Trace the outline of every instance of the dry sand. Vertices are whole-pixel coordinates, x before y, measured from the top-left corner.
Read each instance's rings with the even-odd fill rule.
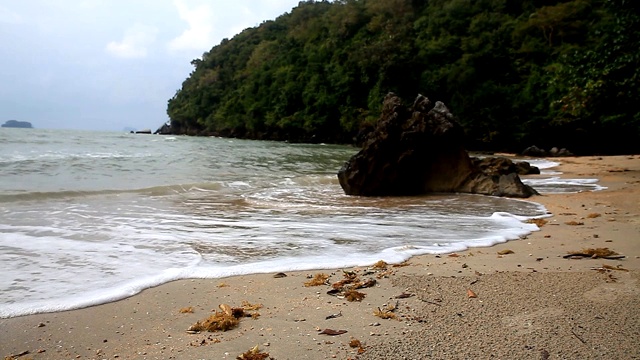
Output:
[[[0,320],[0,356],[29,359],[233,359],[256,345],[276,359],[640,359],[640,156],[562,158],[560,169],[565,177],[599,178],[607,190],[574,194],[540,196],[531,200],[544,204],[554,215],[540,230],[525,238],[488,248],[471,249],[454,255],[427,255],[413,258],[404,267],[389,267],[385,270],[347,269],[358,273],[362,279],[376,278],[377,286],[359,290],[367,296],[359,303],[326,294],[331,286],[305,287],[307,276],[322,272],[331,275],[329,282],[334,283],[344,278],[342,269],[291,273],[280,279],[267,274],[208,280],[189,280],[170,283],[118,302],[67,312],[35,315]],[[185,331],[195,322],[207,317],[223,303],[239,308],[244,301],[263,304],[258,319],[243,318],[237,328],[224,332],[190,334]],[[619,260],[562,258],[569,251],[607,247],[627,257]],[[395,319],[384,319],[374,316],[374,310],[394,307]],[[318,333],[323,329],[346,330],[344,334],[332,336]],[[184,307],[193,307],[193,313],[180,313]],[[511,254],[497,255],[502,250],[512,250]],[[477,297],[468,297],[470,289]]]

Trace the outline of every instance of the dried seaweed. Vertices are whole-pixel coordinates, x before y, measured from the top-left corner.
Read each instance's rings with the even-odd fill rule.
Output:
[[[316,273],[312,279],[304,283],[305,288],[306,287],[319,286],[324,285],[326,284],[329,277],[330,276],[324,273]]]
[[[549,222],[545,219],[540,218],[536,219],[530,219],[525,222],[529,223],[534,224],[539,227],[541,227],[547,224]]]
[[[247,311],[259,310],[259,309],[263,308],[263,305],[260,303],[252,304],[245,300],[246,301],[242,301],[242,308]]]
[[[379,261],[372,265],[371,268],[379,270],[383,270],[387,269],[388,264],[384,261],[383,260],[379,260]]]
[[[375,310],[374,311],[374,315],[383,319],[395,319],[397,315],[393,312],[397,309],[397,306],[393,304],[389,304],[382,309],[379,307]]]
[[[601,214],[599,213],[591,213],[587,215],[587,218],[597,218],[601,216]]]
[[[567,225],[574,226],[580,226],[585,224],[583,222],[569,221],[564,223]]]
[[[194,333],[205,331],[211,332],[222,331],[227,331],[234,328],[239,325],[239,319],[223,311],[221,312],[216,311],[215,313],[211,315],[207,318],[199,321],[194,324],[187,329],[187,332]]]
[[[190,307],[185,307],[180,309],[179,312],[180,313],[194,313],[194,310],[192,306],[188,306]]]
[[[346,300],[352,302],[357,301],[361,301],[365,298],[366,294],[359,292],[355,290],[347,290],[344,294]]]
[[[365,352],[364,345],[358,339],[352,338],[349,343],[349,346],[352,348],[357,348],[358,354],[361,354]]]
[[[243,307],[232,307],[227,304],[220,304],[219,307],[222,311],[216,311],[206,319],[201,320],[190,326],[187,330],[188,333],[198,333],[204,331],[212,332],[221,331],[227,331],[234,328],[239,325],[240,319],[244,317],[251,317],[255,319],[261,315],[256,312],[248,312],[262,308],[262,304],[252,304],[247,301],[242,302]]]
[[[269,359],[276,360],[272,358],[271,358],[269,354],[270,353],[262,352],[257,345],[255,347],[248,351],[235,358],[238,360],[265,360]]]
[[[571,252],[563,256],[564,258],[583,257],[590,257],[596,259],[596,258],[613,259],[620,259],[626,257],[623,255],[619,255],[617,252],[613,251],[608,248],[586,248],[579,251]]]
[[[498,255],[501,255],[514,254],[514,251],[513,251],[509,249],[504,249],[506,250],[497,251]]]
[[[358,339],[352,338],[349,343],[349,345],[351,348],[355,348],[363,346],[362,345],[362,344]]]

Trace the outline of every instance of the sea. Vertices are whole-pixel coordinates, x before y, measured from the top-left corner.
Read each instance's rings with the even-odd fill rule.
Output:
[[[149,288],[179,279],[218,278],[234,275],[367,266],[380,260],[397,264],[419,254],[443,254],[520,239],[539,228],[525,220],[550,216],[543,206],[532,201],[463,194],[439,194],[411,197],[357,197],[345,195],[338,182],[336,172],[358,149],[349,146],[258,141],[210,137],[167,136],[110,132],[1,128],[0,137],[0,318],[81,308],[127,298]],[[601,189],[596,179],[566,179],[553,168],[559,163],[540,159],[531,162],[543,170],[543,175],[524,180],[543,193],[590,191]]]

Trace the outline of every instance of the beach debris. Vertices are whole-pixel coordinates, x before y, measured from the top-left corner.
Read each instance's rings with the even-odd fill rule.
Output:
[[[624,255],[621,255],[614,251],[607,248],[586,248],[579,251],[570,252],[562,257],[565,258],[580,258],[587,257],[595,259],[599,258],[608,259],[621,259],[625,257]]]
[[[467,292],[468,298],[477,298],[477,294],[470,289],[467,289]]]
[[[260,303],[252,304],[245,300],[243,300],[242,303],[242,307],[245,311],[249,311],[258,310],[262,308],[263,308],[263,304]]]
[[[595,270],[601,272],[606,272],[609,270],[621,271],[625,272],[629,272],[629,270],[624,268],[620,265],[614,267],[614,266],[603,264],[601,267],[593,268],[590,269]]]
[[[317,286],[326,285],[329,277],[330,276],[324,273],[317,273],[308,281],[304,283],[305,288],[306,287],[310,287]]]
[[[529,223],[534,224],[539,227],[541,227],[548,223],[549,222],[545,219],[541,218],[537,218],[535,219],[530,219],[525,222]]]
[[[219,288],[229,287],[229,285],[223,282],[220,283],[216,286]]]
[[[352,289],[350,289],[346,291],[345,290],[344,295],[346,300],[351,302],[358,301],[362,301],[366,296],[366,294],[357,291]]]
[[[548,351],[543,349],[543,350],[540,351],[541,357],[542,360],[548,360],[550,356],[549,352]]]
[[[411,293],[406,293],[404,292],[399,295],[395,296],[396,299],[403,299],[408,298],[414,296],[415,296],[415,295]]]
[[[273,275],[274,278],[283,278],[288,276],[285,273],[281,272],[280,272]]]
[[[238,360],[263,360],[272,359],[269,354],[260,350],[258,345],[255,346],[255,347],[242,354],[235,358]]]
[[[352,337],[348,345],[352,348],[357,348],[358,355],[359,354],[361,354],[365,352],[367,350],[365,350],[363,345],[360,340],[353,338]]]
[[[332,336],[343,335],[341,334],[347,333],[347,330],[335,330],[327,328],[318,333],[321,334]]]
[[[12,360],[17,359],[22,356],[30,354],[30,351],[28,350],[23,351],[23,352],[5,357],[5,360]]]
[[[392,267],[396,268],[409,266],[410,264],[408,260],[406,261],[405,261],[401,263],[392,265]]]
[[[341,312],[338,313],[332,314],[325,317],[326,320],[332,319],[343,316]]]
[[[378,317],[384,319],[394,319],[396,318],[396,314],[394,313],[397,308],[397,304],[389,304],[382,308],[378,307],[374,312],[373,314]]]
[[[451,253],[453,254],[449,254],[448,257],[459,257],[460,255],[456,253]]]
[[[514,254],[514,251],[513,251],[509,249],[505,249],[505,250],[498,251],[497,254],[500,255]]]
[[[591,218],[591,219],[600,217],[602,215],[599,213],[591,213],[587,215],[587,218]]]
[[[584,225],[584,222],[570,221],[564,223],[567,225],[574,226],[579,226]]]
[[[207,318],[199,321],[192,325],[187,329],[187,333],[192,333],[190,334],[198,333],[204,331],[212,332],[223,331],[227,331],[236,327],[239,323],[239,319],[223,311],[221,312],[215,311],[215,313],[211,315]]]
[[[372,265],[371,267],[372,269],[383,270],[387,269],[388,264],[384,261],[383,260],[379,260],[379,261]]]
[[[255,319],[260,316],[260,314],[252,311],[262,308],[262,304],[252,304],[246,301],[243,301],[242,306],[234,308],[227,304],[220,304],[219,307],[221,311],[214,310],[214,313],[205,319],[197,321],[186,330],[187,333],[194,334],[204,331],[212,332],[221,331],[227,331],[234,328],[239,325],[240,319],[244,317],[251,317]]]
[[[192,306],[187,306],[189,307],[184,307],[179,310],[179,313],[185,314],[186,313],[194,313],[194,310]]]

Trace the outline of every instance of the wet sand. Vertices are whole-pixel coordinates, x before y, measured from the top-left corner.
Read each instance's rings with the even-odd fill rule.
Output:
[[[519,240],[448,255],[426,255],[413,258],[401,267],[333,269],[286,273],[287,277],[275,278],[273,273],[217,279],[177,281],[148,290],[125,300],[84,309],[0,320],[0,356],[26,359],[234,359],[255,346],[279,359],[640,359],[640,204],[640,156],[633,156],[560,158],[562,177],[599,178],[604,191],[541,196],[530,199],[544,205],[553,214],[539,231]],[[243,302],[262,305],[257,318],[242,318],[238,327],[225,332],[186,333],[187,329],[197,321],[206,318],[222,304],[240,308]],[[360,302],[326,294],[331,285],[308,287],[303,284],[318,272],[330,275],[329,284],[345,279],[344,270],[354,272],[361,280],[376,279],[376,286],[356,290],[366,295]],[[625,256],[621,259],[579,257],[568,259],[563,256],[583,249],[605,247]],[[341,335],[320,334],[323,329],[347,330]],[[378,309],[392,317],[385,319],[373,315]],[[191,306],[194,312],[179,312]]]

